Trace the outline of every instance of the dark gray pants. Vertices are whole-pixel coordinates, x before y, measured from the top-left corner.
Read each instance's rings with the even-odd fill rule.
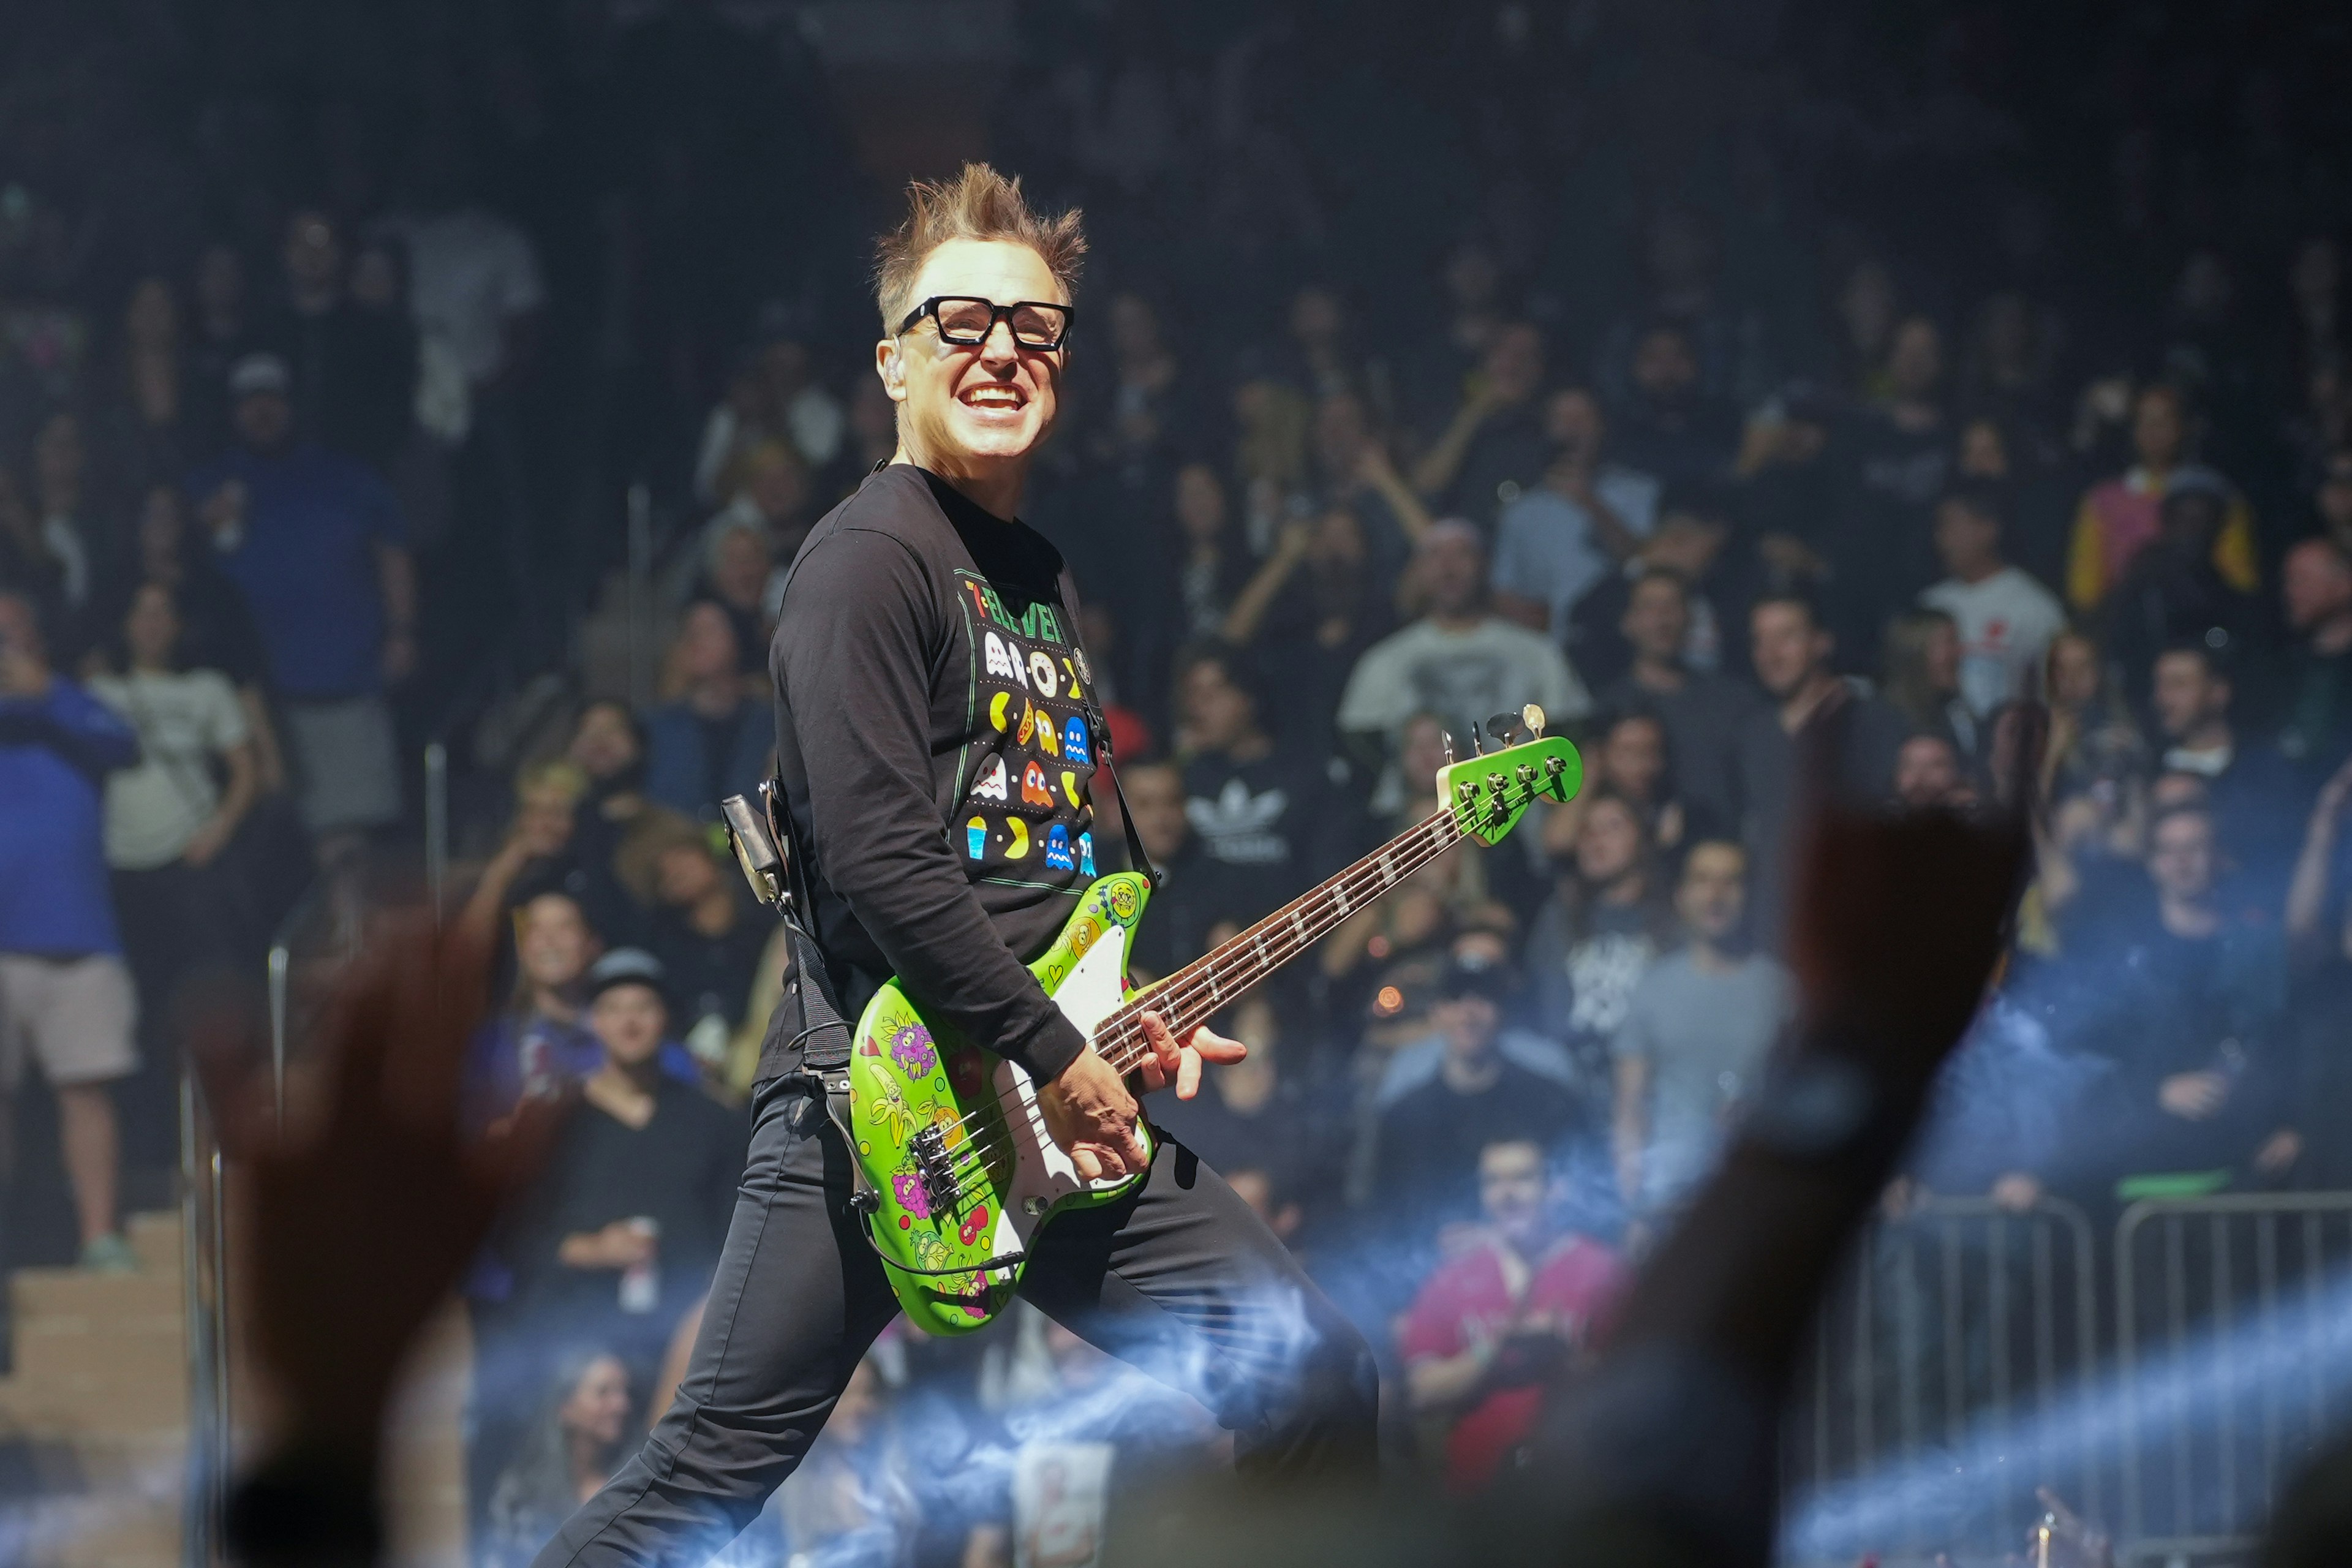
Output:
[[[861,1356],[898,1310],[881,1265],[856,1226],[846,1151],[803,1079],[769,1083],[755,1100],[750,1159],[689,1368],[675,1401],[635,1458],[563,1527],[535,1564],[701,1564],[746,1527],[811,1447]],[[1234,1433],[1238,1467],[1284,1480],[1356,1472],[1368,1476],[1375,1460],[1376,1374],[1365,1342],[1230,1187],[1186,1150],[1162,1140],[1148,1178],[1116,1204],[1057,1218],[1039,1235],[1021,1288],[1026,1300],[1101,1348],[1196,1395]]]

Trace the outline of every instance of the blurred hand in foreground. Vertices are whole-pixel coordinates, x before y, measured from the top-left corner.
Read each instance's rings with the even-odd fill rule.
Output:
[[[401,919],[342,979],[328,1009],[320,1102],[278,1126],[267,1074],[251,1074],[242,1020],[223,1010],[199,1023],[194,1044],[226,1155],[244,1168],[239,1226],[249,1260],[255,1345],[273,1393],[284,1402],[281,1443],[372,1467],[387,1400],[407,1350],[484,1238],[499,1205],[543,1155],[559,1110],[551,1101],[526,1104],[494,1140],[470,1144],[460,1135],[460,1077],[467,1042],[486,1005],[491,944],[478,932],[439,934],[422,916]]]
[[[2014,805],[1969,817],[1943,809],[1893,816],[1828,805],[1814,818],[1809,848],[1801,860],[1789,949],[1802,998],[1806,1037],[1826,1050],[1866,1054],[1868,1067],[1895,1083],[1922,1089],[1966,1030],[1993,978],[2030,861],[2031,840],[2025,811]],[[2012,748],[2011,764],[2029,781],[2039,752],[2037,735]],[[1823,713],[1809,727],[1833,732],[1842,714]],[[2026,789],[1998,790],[2003,801],[2023,801]],[[1824,764],[1815,776],[1832,777]]]

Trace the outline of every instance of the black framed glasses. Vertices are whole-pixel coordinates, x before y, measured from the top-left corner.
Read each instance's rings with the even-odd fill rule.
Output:
[[[926,300],[913,309],[901,322],[897,332],[903,335],[927,316],[934,321],[940,341],[953,346],[969,347],[983,343],[1000,321],[1008,323],[1017,345],[1032,350],[1055,350],[1063,346],[1076,312],[1070,305],[1026,300],[1000,305],[980,297],[940,296]]]

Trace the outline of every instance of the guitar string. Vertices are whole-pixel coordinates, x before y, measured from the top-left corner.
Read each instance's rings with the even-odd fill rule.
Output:
[[[1451,813],[1442,810],[1350,868],[1329,884],[1290,902],[1171,979],[1171,984],[1114,1012],[1105,1025],[1126,1032],[1141,1010],[1162,1011],[1178,1035],[1190,1033],[1189,1015],[1205,997],[1213,1002],[1239,960],[1246,956],[1268,972],[1294,959],[1359,906],[1352,897],[1342,909],[1331,896],[1364,880],[1395,886],[1465,837]],[[984,1103],[946,1127],[967,1134],[950,1169],[960,1185],[968,1177],[985,1174],[988,1159],[1005,1152],[1011,1138],[1009,1116],[1019,1110],[1014,1090],[1006,1090],[993,1097],[994,1109],[1007,1115],[992,1127],[974,1124],[992,1109]],[[1132,1042],[1118,1045],[1114,1069],[1124,1073],[1150,1055],[1148,1044],[1132,1052]],[[1319,899],[1333,904],[1304,927],[1293,923],[1297,915],[1307,914]],[[1280,928],[1282,944],[1270,959],[1262,942],[1265,932]],[[959,1203],[954,1213],[961,1219],[987,1196],[984,1191]]]
[[[1356,883],[1389,884],[1370,896],[1375,900],[1467,836],[1451,809],[1442,806],[1420,824],[1346,869],[1327,885],[1291,900],[1156,988],[1115,1010],[1096,1031],[1097,1047],[1108,1033],[1125,1037],[1105,1058],[1121,1074],[1137,1068],[1152,1054],[1147,1038],[1136,1038],[1141,1011],[1160,1012],[1174,1035],[1187,1035],[1196,1024],[1189,1016],[1205,998],[1212,1010],[1223,1001],[1222,985],[1255,966],[1263,974],[1288,963],[1358,909],[1367,890]],[[966,1134],[950,1167],[961,1188],[965,1176],[986,1176],[988,1161],[1011,1151],[1010,1113],[1019,1109],[1015,1089],[992,1095],[993,1109],[1007,1117],[990,1129],[973,1125],[992,1107],[982,1105],[945,1126]],[[1517,787],[1507,784],[1501,795],[1507,811],[1531,805],[1541,790],[1532,784]],[[991,1194],[984,1189],[960,1202],[952,1213],[962,1219]],[[1277,934],[1276,951],[1270,958],[1264,943],[1269,931]],[[1343,906],[1335,896],[1349,894]],[[1315,916],[1302,925],[1299,916]]]
[[[1238,973],[1234,965],[1245,955],[1269,971],[1291,961],[1359,907],[1385,893],[1464,837],[1450,812],[1443,809],[1352,866],[1328,885],[1286,904],[1154,989],[1115,1010],[1097,1027],[1093,1043],[1098,1050],[1106,1037],[1113,1038],[1118,1058],[1104,1055],[1121,1074],[1139,1065],[1150,1053],[1148,1044],[1134,1039],[1140,1011],[1160,1012],[1176,1034],[1188,1034],[1195,1020],[1184,1021],[1202,1000],[1220,1001],[1220,986]],[[1307,906],[1342,892],[1349,893],[1346,909],[1331,908],[1313,931],[1289,930],[1282,939],[1291,944],[1268,963],[1261,944],[1266,932],[1307,911]],[[983,1105],[947,1126],[966,1131],[988,1109]],[[1012,1111],[1017,1090],[1004,1090],[993,1097],[999,1110]],[[1355,883],[1389,884],[1367,899],[1368,889]],[[1380,863],[1384,857],[1392,863],[1384,869]]]
[[[1158,986],[1118,1008],[1097,1028],[1095,1046],[1112,1038],[1117,1056],[1105,1052],[1106,1060],[1123,1074],[1151,1056],[1147,1039],[1137,1039],[1139,1012],[1160,1012],[1174,1034],[1185,1035],[1203,1018],[1192,1016],[1205,999],[1211,1011],[1223,1001],[1223,988],[1255,965],[1265,973],[1288,963],[1360,908],[1379,898],[1467,836],[1451,811],[1442,807],[1420,824],[1343,871],[1328,884],[1289,902]],[[1535,785],[1506,785],[1503,795],[1507,810],[1528,806],[1541,791]],[[945,1127],[971,1132],[973,1121],[989,1111],[983,1104]],[[997,1110],[1012,1112],[1017,1090],[1004,1090],[992,1097]],[[1277,946],[1269,959],[1264,942],[1269,931],[1277,934]],[[1307,927],[1293,924],[1298,916],[1314,912],[1316,919]],[[1344,908],[1333,896],[1348,894]]]
[[[1236,963],[1245,957],[1266,972],[1286,964],[1361,907],[1377,899],[1465,837],[1451,811],[1442,808],[1415,826],[1346,869],[1327,885],[1292,900],[1156,987],[1118,1008],[1097,1027],[1096,1047],[1111,1038],[1117,1059],[1104,1052],[1116,1071],[1129,1071],[1151,1055],[1148,1043],[1135,1038],[1142,1011],[1160,1012],[1176,1034],[1188,1034],[1196,1021],[1188,1016],[1206,998],[1213,1006],[1222,1001],[1221,988],[1236,977]],[[1531,804],[1538,790],[1528,785],[1528,800],[1517,801],[1518,789],[1507,785],[1504,795],[1507,809]],[[948,1127],[967,1131],[989,1108],[981,1105]],[[1306,928],[1292,923],[1319,903],[1327,905]],[[994,1096],[997,1109],[1012,1111],[1013,1090]],[[1278,946],[1270,959],[1263,943],[1267,932],[1278,932]],[[1371,885],[1388,883],[1374,893]],[[1346,894],[1344,906],[1334,897]]]
[[[1125,1005],[1107,1019],[1105,1026],[1125,1030],[1150,1004],[1177,1000],[1164,1014],[1173,1033],[1190,1033],[1189,1013],[1206,997],[1214,1008],[1222,984],[1233,978],[1235,963],[1246,956],[1267,973],[1291,961],[1358,908],[1354,897],[1341,909],[1331,897],[1361,880],[1396,886],[1466,836],[1451,812],[1442,809],[1325,886],[1285,905],[1171,979],[1171,984]],[[967,1178],[989,1177],[988,1163],[1011,1149],[1010,1113],[1019,1109],[1003,1091],[994,1097],[994,1107],[1009,1116],[986,1128],[972,1125],[990,1110],[982,1105],[948,1126],[966,1132],[964,1142],[952,1151],[951,1171],[960,1190]],[[1124,1073],[1150,1055],[1149,1045],[1131,1041],[1119,1047],[1114,1068]],[[959,1190],[951,1215],[963,1219],[992,1194],[992,1186],[967,1194]],[[1333,905],[1303,927],[1297,921],[1320,900]],[[1279,931],[1281,944],[1270,959],[1263,942],[1267,931]],[[1514,804],[1516,792],[1507,786],[1503,794],[1507,806]]]

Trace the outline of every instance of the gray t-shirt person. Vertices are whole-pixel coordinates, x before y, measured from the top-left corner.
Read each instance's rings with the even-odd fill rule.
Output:
[[[1675,1203],[1706,1174],[1722,1143],[1725,1122],[1735,1108],[1753,1094],[1773,1047],[1793,1015],[1796,993],[1789,971],[1769,957],[1751,952],[1727,969],[1702,968],[1686,950],[1654,963],[1636,986],[1612,1048],[1616,1059],[1637,1058],[1648,1064],[1648,1134],[1642,1159],[1643,1204],[1652,1209]]]

